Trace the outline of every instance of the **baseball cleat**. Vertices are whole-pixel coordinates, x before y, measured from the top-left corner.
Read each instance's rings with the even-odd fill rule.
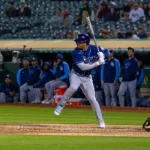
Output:
[[[99,128],[103,128],[104,129],[106,127],[104,122],[102,122],[99,124]]]
[[[46,99],[42,101],[42,104],[46,104],[47,101],[48,103],[49,99]]]
[[[46,101],[45,104],[53,104],[53,99]]]
[[[35,100],[30,103],[34,104],[38,104],[42,102],[39,100]]]
[[[59,105],[58,105],[54,111],[54,114],[57,116],[59,116],[61,112],[63,109],[63,107]]]

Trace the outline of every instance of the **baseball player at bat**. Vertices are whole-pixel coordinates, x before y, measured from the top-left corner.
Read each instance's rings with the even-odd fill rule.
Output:
[[[81,88],[84,94],[87,98],[91,104],[92,108],[95,113],[98,120],[99,127],[101,128],[105,128],[105,123],[103,119],[101,110],[97,101],[96,100],[95,96],[95,92],[92,79],[91,72],[92,69],[101,65],[105,63],[103,51],[99,46],[97,50],[97,46],[89,44],[90,43],[90,39],[88,35],[86,34],[82,34],[81,32],[74,41],[76,42],[77,46],[72,53],[73,63],[73,65],[70,76],[70,85],[68,89],[67,89],[65,93],[62,97],[55,110],[54,109],[54,114],[58,116],[62,111],[67,101],[79,87]]]

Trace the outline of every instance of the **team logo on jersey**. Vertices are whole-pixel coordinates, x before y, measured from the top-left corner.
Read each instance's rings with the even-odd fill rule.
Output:
[[[114,62],[111,62],[111,66],[114,67],[115,66]]]
[[[89,57],[87,58],[83,56],[83,59],[85,63],[91,64],[97,61],[98,59],[98,57],[93,56],[95,57]]]
[[[61,65],[60,68],[61,72],[63,69],[63,67]]]
[[[128,62],[126,63],[125,64],[125,68],[128,68],[130,65],[130,63]]]
[[[87,62],[87,58],[83,56],[84,63],[85,62]]]
[[[32,71],[31,69],[29,72],[30,75],[34,73],[33,69]]]

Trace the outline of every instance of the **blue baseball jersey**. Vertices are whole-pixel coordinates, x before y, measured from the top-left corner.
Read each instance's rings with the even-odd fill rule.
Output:
[[[73,67],[72,67],[75,72],[79,75],[81,76],[85,76],[87,77],[91,74],[91,70],[82,71],[82,70],[76,65],[80,63],[91,64],[97,61],[98,61],[99,58],[97,54],[98,52],[97,47],[94,45],[90,45],[89,43],[87,50],[84,51],[80,49],[76,48],[74,49],[72,53],[73,63]],[[100,48],[99,46],[100,51],[104,51]]]
[[[16,93],[16,88],[14,84],[10,83],[11,84],[7,84],[4,82],[5,83],[1,83],[0,86],[0,94],[1,92],[7,95],[11,95],[8,93],[11,92],[15,91]]]
[[[101,81],[104,81],[106,83],[110,83],[117,82],[119,80],[120,74],[120,63],[117,59],[113,58],[112,59],[108,61],[108,62],[101,66]]]
[[[27,81],[28,85],[32,85],[38,82],[40,78],[41,72],[41,70],[39,66],[38,65],[34,67],[30,67],[29,70],[29,77]]]
[[[17,84],[18,82],[19,87],[26,83],[27,83],[29,76],[29,68],[22,68],[18,70],[16,78],[17,80]]]
[[[42,73],[41,77],[39,81],[32,86],[35,88],[40,88],[44,87],[45,84],[50,81],[54,79],[53,73],[51,69],[47,70],[43,70]]]
[[[65,82],[68,83],[69,81],[70,70],[69,66],[67,62],[62,61],[61,63],[57,64],[57,66],[53,68],[53,73],[55,78],[60,78],[60,80]]]
[[[134,57],[131,59],[126,59],[123,65],[122,71],[122,75],[123,81],[127,82],[128,81],[132,81],[136,79],[137,77],[138,66],[138,62],[136,58]]]

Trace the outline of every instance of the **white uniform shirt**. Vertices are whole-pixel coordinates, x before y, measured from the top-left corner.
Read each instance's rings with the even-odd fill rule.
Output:
[[[142,19],[142,16],[144,21],[145,17],[144,12],[142,8],[138,8],[137,10],[133,9],[131,10],[129,16],[129,20],[130,18],[132,22],[136,22],[140,20],[141,17]]]

